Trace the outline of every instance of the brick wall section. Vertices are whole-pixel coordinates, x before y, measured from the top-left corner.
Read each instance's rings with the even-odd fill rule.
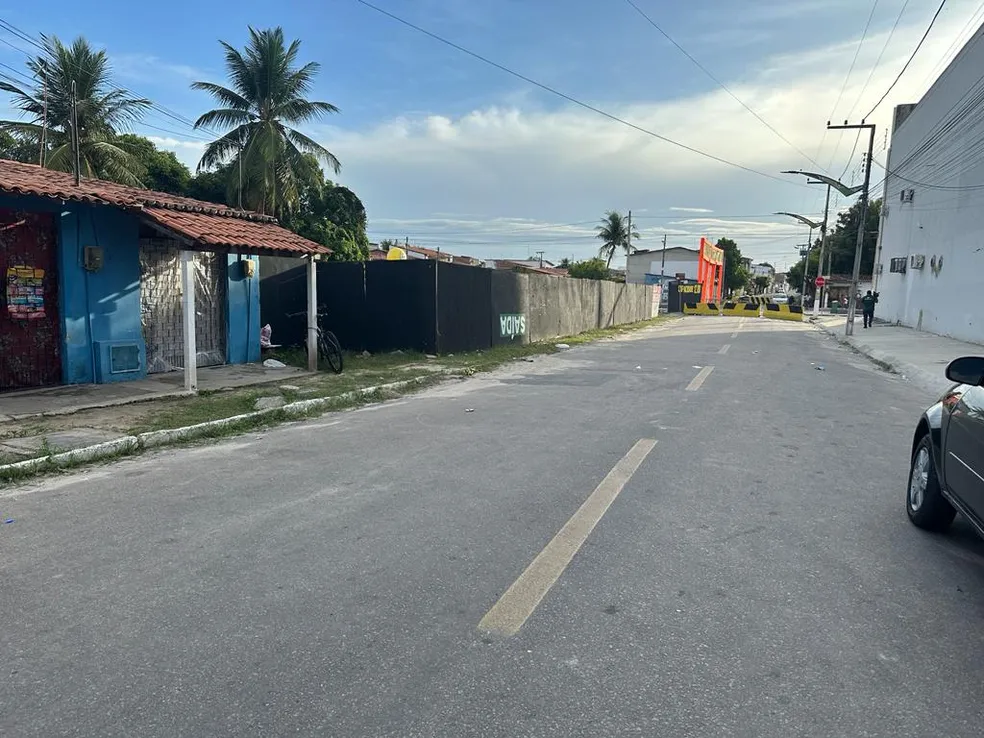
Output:
[[[159,238],[141,238],[140,243],[141,281],[141,316],[147,355],[147,373],[165,372],[183,368],[183,318],[180,272],[180,243],[171,239]],[[198,366],[208,366],[226,363],[225,344],[226,261],[223,256],[206,252],[198,252],[195,257],[196,277],[196,341]]]

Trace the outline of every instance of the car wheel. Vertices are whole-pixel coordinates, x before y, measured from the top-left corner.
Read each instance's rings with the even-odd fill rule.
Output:
[[[917,526],[926,530],[943,531],[951,524],[955,515],[955,510],[942,494],[934,463],[930,436],[926,435],[918,443],[913,454],[910,469],[906,508],[910,520]]]

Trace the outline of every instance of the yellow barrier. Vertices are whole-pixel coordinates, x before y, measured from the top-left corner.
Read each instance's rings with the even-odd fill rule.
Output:
[[[760,305],[756,303],[735,302],[726,302],[723,307],[722,314],[726,316],[749,317],[758,317],[760,312]]]
[[[684,314],[693,315],[721,315],[720,309],[716,303],[698,303],[692,304],[684,303],[683,308]]]
[[[802,307],[783,304],[767,303],[763,311],[763,317],[772,319],[802,322],[804,318]]]

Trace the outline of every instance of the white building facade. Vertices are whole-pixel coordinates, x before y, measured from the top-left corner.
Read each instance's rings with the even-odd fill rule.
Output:
[[[918,104],[896,107],[883,194],[884,198],[875,273],[875,288],[880,294],[876,317],[929,332],[984,344],[984,76],[984,26],[980,27]]]
[[[687,279],[696,280],[699,257],[699,250],[682,247],[674,247],[665,249],[665,263],[663,250],[659,249],[634,252],[627,257],[626,274],[626,283],[641,284],[653,283],[652,276],[658,277],[662,272],[668,280],[678,278],[680,274]]]

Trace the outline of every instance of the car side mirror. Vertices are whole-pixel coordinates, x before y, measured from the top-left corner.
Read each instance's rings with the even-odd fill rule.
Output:
[[[946,378],[952,382],[974,386],[980,386],[984,380],[984,357],[967,356],[958,358],[952,361],[947,367],[945,372]]]

